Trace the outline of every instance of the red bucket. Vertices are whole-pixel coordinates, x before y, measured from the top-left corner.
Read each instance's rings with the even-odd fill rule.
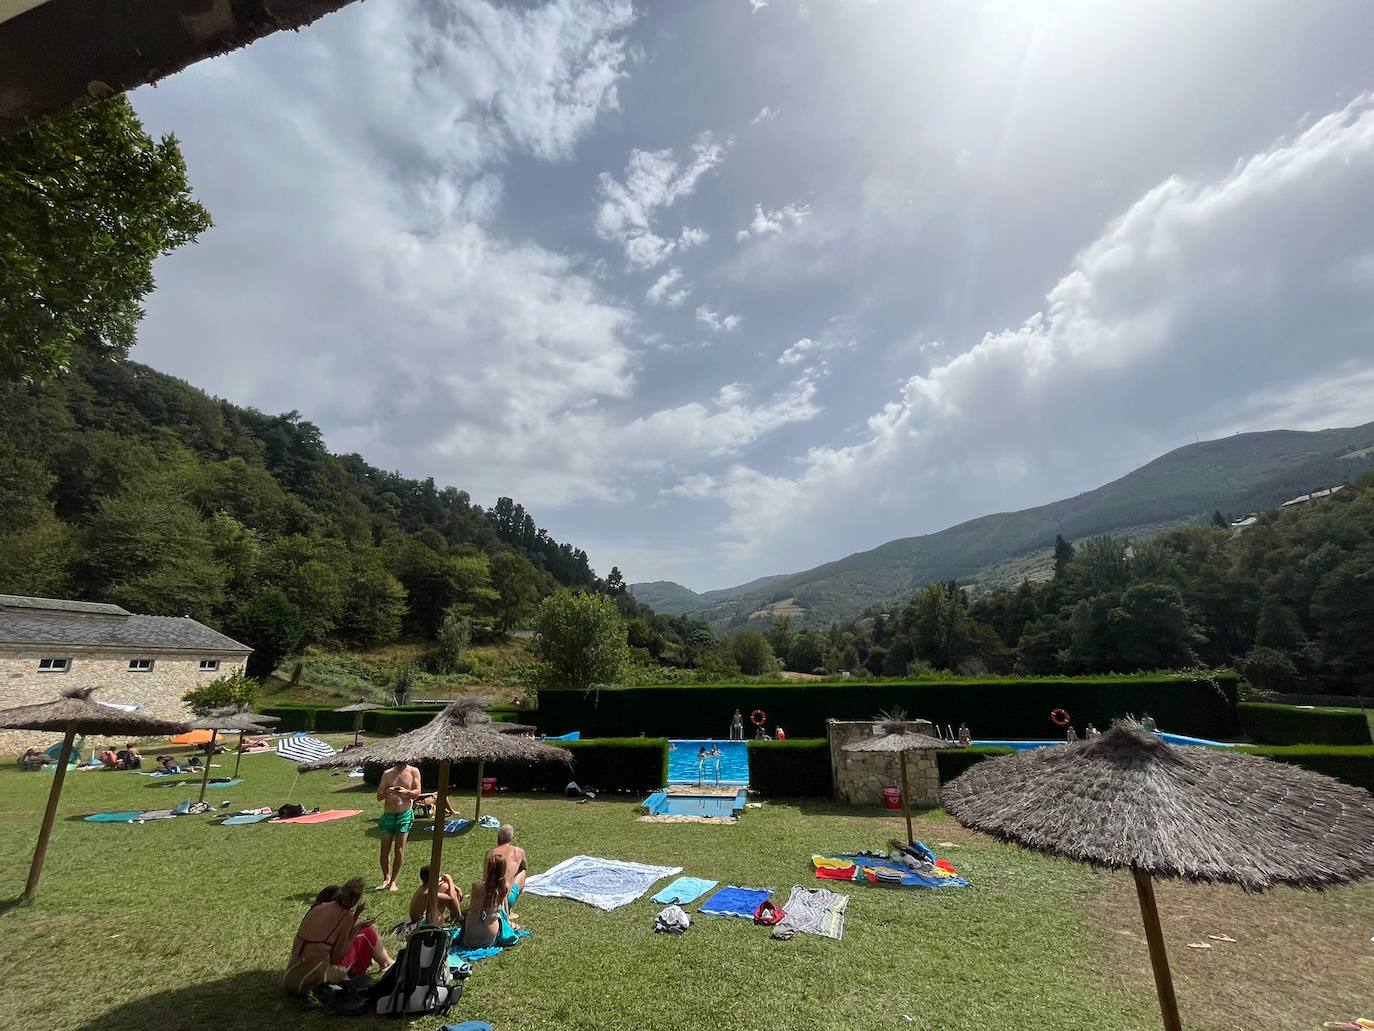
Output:
[[[899,810],[901,807],[901,797],[900,790],[896,787],[886,787],[883,790],[885,808],[889,810]]]
[[[497,778],[493,777],[484,777],[482,783],[482,795],[494,795],[497,791]]]

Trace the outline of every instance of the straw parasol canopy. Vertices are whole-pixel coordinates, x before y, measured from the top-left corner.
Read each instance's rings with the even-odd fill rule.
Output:
[[[891,714],[880,713],[878,720],[882,735],[863,738],[845,745],[843,750],[847,752],[866,753],[895,753],[899,755],[900,765],[900,787],[902,806],[907,828],[908,844],[914,840],[910,809],[906,752],[914,750],[940,749],[947,747],[947,743],[932,736],[913,731],[908,728],[905,711],[895,708]]]
[[[203,802],[208,783],[209,770],[214,752],[217,735],[221,732],[238,732],[241,740],[244,732],[261,732],[269,730],[259,720],[278,722],[278,718],[253,713],[246,708],[231,707],[216,710],[207,716],[197,718],[189,724],[193,730],[211,730],[211,737],[207,747],[207,754],[198,801]],[[236,776],[242,752],[240,748],[235,770]]]
[[[1131,871],[1137,886],[1166,1029],[1181,1027],[1153,892],[1152,877],[1178,878],[1199,883],[1231,883],[1251,892],[1286,885],[1319,890],[1374,875],[1374,797],[1362,790],[1295,766],[1223,749],[1171,746],[1133,721],[1119,721],[1104,735],[1081,744],[1043,748],[980,763],[944,788],[945,808],[964,825],[1018,845],[1103,868]]]
[[[24,895],[28,899],[35,895],[72,749],[73,741],[77,733],[129,737],[148,737],[174,734],[186,730],[186,723],[135,712],[127,712],[90,700],[95,688],[83,688],[67,691],[53,701],[23,706],[0,711],[0,729],[21,730],[42,730],[62,732],[64,736]]]
[[[354,713],[355,733],[354,745],[358,744],[362,721],[362,714],[366,712],[380,709],[385,707],[360,698],[357,702],[332,710],[339,713]]]
[[[473,820],[479,817],[484,766],[489,761],[524,763],[555,761],[571,764],[571,752],[527,738],[498,731],[478,700],[462,699],[451,704],[426,725],[413,731],[371,743],[361,748],[301,765],[302,771],[351,766],[368,761],[385,764],[437,762],[439,767],[430,868],[436,874],[430,878],[428,916],[431,922],[437,922],[437,897],[435,893],[442,854],[444,813],[447,794],[450,762],[474,761],[478,762],[477,789]]]
[[[510,722],[505,722],[493,721],[490,725],[492,729],[504,734],[515,734],[522,735],[535,733],[538,728],[534,725],[525,724]]]

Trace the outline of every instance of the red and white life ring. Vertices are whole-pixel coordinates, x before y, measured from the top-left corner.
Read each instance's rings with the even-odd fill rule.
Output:
[[[1069,712],[1062,708],[1057,708],[1051,711],[1050,716],[1051,722],[1057,727],[1062,729],[1068,727],[1071,721]]]
[[[757,727],[761,727],[765,725],[766,721],[766,713],[760,709],[755,709],[751,715],[751,722]]]

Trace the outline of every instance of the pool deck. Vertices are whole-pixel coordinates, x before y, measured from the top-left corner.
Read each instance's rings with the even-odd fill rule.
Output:
[[[732,797],[738,794],[743,785],[739,784],[732,785],[722,784],[719,788],[712,785],[706,785],[682,784],[670,784],[666,789],[669,795],[698,796],[725,797]]]

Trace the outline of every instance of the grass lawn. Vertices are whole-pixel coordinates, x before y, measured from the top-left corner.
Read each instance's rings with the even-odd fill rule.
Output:
[[[903,891],[842,885],[852,895],[843,942],[803,936],[781,943],[744,921],[700,917],[681,939],[651,933],[656,905],[645,899],[608,914],[565,900],[523,897],[516,909],[533,936],[504,955],[480,962],[450,1020],[487,1019],[500,1029],[857,1028],[892,1027],[931,1031],[996,1028],[1112,1031],[1159,1026],[1138,917],[1122,880],[973,837],[940,813],[921,818],[918,836],[940,848],[974,884],[969,890]],[[245,784],[226,793],[234,809],[293,800],[309,806],[363,808],[366,816],[323,825],[220,827],[204,816],[140,825],[93,825],[79,816],[103,809],[166,807],[191,794],[130,773],[70,774],[38,898],[18,905],[50,776],[0,770],[0,1026],[50,1029],[309,1028],[346,1025],[279,991],[280,974],[298,920],[318,887],[359,874],[376,883],[375,800],[354,782],[327,774],[304,775],[271,754],[244,758]],[[1252,902],[1236,892],[1190,889],[1161,899],[1187,905],[1186,920],[1165,927],[1178,968],[1185,1025],[1195,1028],[1316,1026],[1369,995],[1368,925],[1374,893],[1359,887],[1317,901],[1292,891]],[[637,823],[634,799],[578,805],[554,797],[501,795],[483,804],[516,826],[536,872],[578,852],[682,867],[690,874],[779,891],[811,883],[810,852],[880,846],[901,823],[875,811],[842,810],[826,804],[770,802],[733,827]],[[480,831],[446,842],[446,868],[468,883],[494,834]],[[1241,939],[1231,953],[1190,954],[1184,943],[1213,927]],[[369,908],[386,927],[401,917],[402,897],[368,895]],[[406,883],[428,858],[428,841],[416,838],[406,859]],[[1313,942],[1334,951],[1316,954],[1315,986],[1302,973]],[[1286,970],[1281,993],[1265,992],[1274,962]],[[1250,918],[1267,921],[1268,938],[1252,946]],[[1225,976],[1224,1005],[1214,1005],[1215,978]]]

